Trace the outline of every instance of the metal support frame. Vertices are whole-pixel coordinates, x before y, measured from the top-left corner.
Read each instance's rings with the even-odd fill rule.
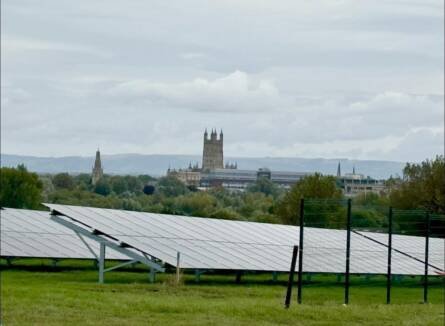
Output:
[[[139,262],[149,267],[151,271],[165,272],[165,269],[157,263],[153,261],[143,252],[138,253],[130,250],[121,243],[115,243],[94,230],[90,231],[83,228],[65,219],[58,215],[51,215],[51,220],[52,220],[72,230],[80,236],[85,236],[99,243],[100,244],[99,257],[95,256],[98,260],[99,268],[99,283],[104,283],[104,273],[132,263]],[[130,258],[131,260],[105,270],[105,258],[106,246]]]
[[[88,249],[96,259],[98,261],[99,259],[97,255],[91,247],[85,240],[78,232],[75,232],[76,234]]]
[[[239,270],[237,272],[236,270],[235,282],[236,284],[240,284],[241,282],[241,280],[243,272]]]
[[[177,256],[176,273],[176,283],[179,284],[180,280],[180,257],[181,255],[179,251],[177,252]]]
[[[105,257],[106,249],[105,244],[101,242],[100,245],[99,271],[99,283],[104,283],[105,264]]]
[[[272,273],[272,281],[274,284],[277,280],[278,276],[278,272],[274,271]]]
[[[150,268],[150,270],[149,279],[150,283],[154,283],[156,278],[156,270],[154,268]]]
[[[195,269],[195,282],[198,283],[200,282],[200,276],[206,272],[206,270]]]
[[[392,278],[391,273],[392,273],[391,269],[392,259],[392,233],[393,211],[392,207],[389,208],[388,223],[388,244],[387,265],[387,284],[386,303],[390,305],[391,299],[391,294]]]
[[[347,207],[347,229],[346,250],[346,261],[345,282],[345,294],[344,303],[347,304],[349,303],[349,297],[350,275],[350,257],[351,235],[351,204],[352,200],[348,198]]]
[[[6,260],[8,267],[11,267],[12,265],[13,258],[11,257],[6,257]]]
[[[104,269],[104,272],[108,272],[114,270],[128,265],[133,264],[138,261],[134,259],[126,262],[121,263],[121,264],[110,267],[111,268]]]

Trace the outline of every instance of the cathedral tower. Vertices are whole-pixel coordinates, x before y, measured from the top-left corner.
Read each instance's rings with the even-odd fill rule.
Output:
[[[96,156],[94,166],[92,170],[92,184],[95,185],[103,176],[103,170],[101,164],[100,152],[99,149],[96,152]]]
[[[204,171],[216,169],[224,169],[223,156],[223,133],[221,129],[218,139],[216,129],[211,131],[210,138],[208,137],[208,133],[206,128],[204,135],[203,157],[202,166],[202,170]]]

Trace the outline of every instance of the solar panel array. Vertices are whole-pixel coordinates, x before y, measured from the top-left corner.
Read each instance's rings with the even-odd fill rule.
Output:
[[[71,230],[51,220],[49,212],[20,209],[5,208],[0,211],[0,216],[1,230],[0,237],[1,241],[0,254],[3,257],[24,257],[47,258],[56,258],[60,259],[65,258],[94,259],[95,257],[78,235]],[[106,253],[106,258],[111,259],[127,259],[129,258],[109,248]],[[98,256],[99,250],[99,243],[93,240],[85,239],[84,240]]]
[[[44,204],[49,208],[63,215],[65,219],[82,227],[87,226],[100,231],[151,255],[166,263],[175,266],[177,253],[181,253],[180,268],[191,269],[253,270],[258,271],[288,271],[291,259],[292,247],[298,244],[299,228],[294,226],[178,216],[117,210],[50,204]],[[304,258],[303,270],[307,272],[322,272],[341,273],[345,272],[346,231],[314,228],[306,227],[304,234]],[[386,273],[387,249],[384,245],[387,241],[387,235],[369,232],[351,233],[351,273],[371,273],[382,274]],[[398,250],[393,252],[393,274],[422,275],[424,270],[424,238],[420,237],[394,235],[392,247]],[[444,267],[443,249],[444,239],[430,239],[430,259],[439,269]],[[379,244],[369,239],[374,239],[383,243]],[[430,268],[432,275],[435,268]]]

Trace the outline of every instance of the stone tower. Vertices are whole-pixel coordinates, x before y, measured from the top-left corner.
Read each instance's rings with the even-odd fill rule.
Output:
[[[206,128],[204,135],[203,157],[202,166],[202,170],[205,171],[216,169],[224,169],[223,152],[223,134],[222,129],[218,140],[216,129],[211,131],[210,138],[208,138],[208,133]]]
[[[92,184],[95,185],[103,176],[103,171],[101,163],[100,153],[99,148],[96,152],[96,156],[94,166],[92,170]]]

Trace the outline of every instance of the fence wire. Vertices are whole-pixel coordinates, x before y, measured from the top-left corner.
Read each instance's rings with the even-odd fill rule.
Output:
[[[310,266],[318,266],[327,273],[337,273],[340,278],[344,276],[344,302],[349,304],[350,275],[380,275],[386,278],[386,302],[391,303],[391,290],[394,278],[399,282],[404,277],[421,277],[421,284],[423,288],[423,301],[428,302],[428,280],[435,275],[444,271],[445,215],[419,209],[415,210],[402,210],[382,205],[368,204],[354,204],[353,199],[302,199],[300,203],[300,209],[298,222],[300,226],[300,241],[299,258],[302,262],[299,272],[298,285],[299,289],[298,302],[302,303],[303,284],[301,279],[304,272],[310,272]],[[325,232],[317,232],[317,229],[333,229],[328,238]]]

